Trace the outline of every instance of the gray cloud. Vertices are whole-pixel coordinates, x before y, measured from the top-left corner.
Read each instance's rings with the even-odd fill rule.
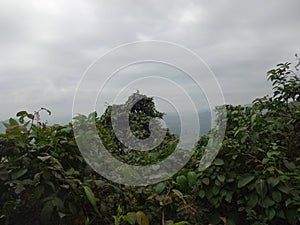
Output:
[[[299,27],[300,15],[298,11],[300,7],[300,2],[296,0],[286,2],[278,0],[270,1],[253,1],[223,0],[215,2],[170,0],[162,1],[95,1],[79,1],[61,0],[45,1],[29,0],[25,1],[7,0],[1,0],[0,5],[0,91],[1,106],[0,120],[13,115],[21,109],[36,110],[43,106],[51,109],[55,117],[64,120],[71,117],[72,102],[77,84],[83,73],[93,60],[116,46],[129,42],[141,40],[164,40],[180,44],[194,51],[205,61],[215,74],[223,90],[226,102],[234,104],[247,104],[255,98],[271,92],[270,84],[265,80],[265,73],[277,63],[287,60],[293,61],[293,54],[300,51],[300,31]],[[110,87],[120,89],[125,84],[116,82]],[[190,89],[191,93],[196,96],[197,92]],[[138,73],[144,68],[139,68]]]

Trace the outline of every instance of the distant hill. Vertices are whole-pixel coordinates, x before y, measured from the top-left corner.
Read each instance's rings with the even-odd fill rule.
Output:
[[[170,130],[170,132],[180,136],[181,129],[181,125],[179,115],[176,113],[166,113],[165,117],[164,115],[164,120],[166,124],[166,125]],[[211,113],[208,111],[204,111],[200,113],[199,112],[198,116],[200,124],[200,136],[203,135],[207,134],[208,132],[211,128]],[[191,119],[190,121],[189,119],[187,126],[190,124],[194,124],[196,122]]]
[[[170,129],[171,133],[173,133],[179,136],[180,136],[181,128],[180,120],[179,116],[175,113],[171,112],[173,113],[166,113],[166,115],[164,117],[164,121],[166,122],[166,126]],[[200,124],[200,136],[205,135],[211,130],[212,117],[210,111],[208,110],[201,112],[198,115],[199,120]],[[251,103],[250,103],[242,105],[245,107],[251,107],[254,105]],[[191,120],[187,122],[190,124],[192,124],[196,122],[192,120]]]

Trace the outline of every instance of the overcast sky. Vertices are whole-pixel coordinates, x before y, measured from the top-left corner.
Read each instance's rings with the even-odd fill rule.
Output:
[[[300,0],[285,1],[281,0],[257,1],[224,0],[212,1],[164,0],[157,1],[97,0],[21,0],[0,0],[0,9],[0,120],[13,116],[20,110],[33,111],[45,106],[53,112],[52,121],[70,121],[72,116],[72,105],[77,85],[89,65],[100,56],[120,45],[131,42],[149,40],[160,40],[178,44],[195,52],[209,67],[219,82],[226,103],[235,104],[246,104],[271,92],[271,86],[266,80],[266,72],[280,62],[295,61],[294,54],[300,51]],[[123,73],[123,78],[131,74],[139,74],[143,71],[150,76],[169,73],[181,77],[179,73],[163,66],[147,64],[128,68],[127,73]],[[107,87],[107,95],[114,90],[120,90],[126,86],[123,79],[114,80]],[[153,78],[148,84],[148,88],[152,86],[164,89],[164,83],[158,82]],[[132,87],[128,90],[143,89],[142,85]],[[195,94],[190,88],[191,96],[202,96],[201,92]],[[179,84],[189,82],[182,80],[178,79]],[[99,103],[98,108],[104,107],[104,103]],[[157,72],[149,73],[154,67]],[[140,75],[130,77],[136,80]],[[172,91],[174,95],[179,93]]]

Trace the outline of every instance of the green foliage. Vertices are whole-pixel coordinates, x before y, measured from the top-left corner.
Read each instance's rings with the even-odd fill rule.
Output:
[[[169,180],[146,187],[129,187],[112,183],[106,180],[96,173],[86,164],[77,147],[71,124],[49,126],[41,121],[39,113],[42,109],[50,114],[49,110],[43,108],[35,113],[19,112],[16,119],[11,118],[5,125],[7,134],[0,134],[0,224],[12,225],[25,224],[71,224],[75,225],[92,224],[140,224],[149,220],[149,224],[190,224],[263,225],[300,224],[300,114],[299,79],[296,73],[290,69],[290,63],[285,63],[268,72],[268,78],[273,84],[273,95],[254,100],[253,105],[249,107],[227,105],[227,122],[226,133],[221,150],[211,166],[203,171],[198,171],[199,162],[208,142],[208,136],[202,136],[196,145],[194,155],[186,166]],[[73,120],[88,126],[96,121],[100,137],[106,147],[116,158],[131,164],[146,165],[160,161],[172,153],[179,139],[168,131],[162,143],[152,151],[140,153],[132,149],[128,149],[117,139],[111,124],[111,110],[113,106],[109,106],[100,118],[95,112],[87,116],[79,115]],[[149,138],[149,121],[155,117],[162,118],[163,114],[157,111],[152,98],[134,93],[122,107],[131,104],[135,97],[143,97],[134,106],[130,112],[130,129],[139,138]],[[91,140],[90,134],[86,133],[86,142]]]
[[[120,205],[118,207],[118,214],[117,216],[113,216],[114,220],[114,225],[119,225],[123,222],[128,222],[130,224],[135,224],[137,220],[137,217],[135,213],[130,213],[132,212],[127,213],[127,215],[122,215],[123,210],[122,209]]]
[[[112,110],[114,106],[118,110],[114,119],[117,120],[122,117],[126,109],[130,108],[129,115],[129,122],[130,130],[137,138],[142,139],[150,137],[149,122],[155,118],[162,119],[164,114],[157,111],[152,98],[134,92],[128,99],[126,103],[119,105],[108,106],[105,112],[100,118],[96,117],[97,126],[99,130],[99,134],[102,139],[105,146],[110,152],[115,157],[124,162],[137,165],[144,165],[153,164],[160,161],[170,155],[174,151],[179,140],[177,136],[170,133],[169,130],[166,130],[166,136],[160,145],[149,151],[137,151],[126,146],[121,142],[119,140],[112,125]],[[159,122],[155,121],[158,125],[160,128]],[[156,131],[154,131],[154,137]]]
[[[217,159],[208,169],[200,173],[199,178],[198,196],[213,213],[209,222],[220,223],[223,216],[233,224],[298,224],[300,220],[300,169],[299,165],[300,159],[300,114],[299,79],[296,73],[290,70],[290,63],[277,64],[277,68],[268,72],[268,78],[273,84],[273,96],[256,99],[251,107],[227,105],[227,128],[224,141]],[[201,151],[201,145],[196,147]]]
[[[19,118],[19,122],[17,126],[22,127],[29,124],[26,118],[32,122],[26,133],[20,129],[9,130],[6,134],[0,136],[0,152],[1,156],[0,173],[1,174],[0,183],[1,194],[0,195],[0,216],[2,224],[24,224],[24,220],[28,224],[83,224],[89,220],[88,216],[94,219],[101,218],[96,206],[96,198],[92,192],[99,190],[101,186],[96,187],[95,182],[100,178],[85,163],[78,150],[73,135],[71,124],[63,126],[58,125],[48,126],[44,123],[33,123],[34,118],[24,111],[18,114]],[[15,125],[16,120],[11,120],[8,129]]]

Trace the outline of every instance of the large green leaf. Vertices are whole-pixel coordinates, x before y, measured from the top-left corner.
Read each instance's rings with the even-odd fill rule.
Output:
[[[292,189],[292,188],[287,185],[282,185],[284,184],[277,186],[278,190],[280,190],[282,193],[289,194]]]
[[[89,201],[93,207],[96,207],[96,198],[92,190],[88,186],[84,185],[84,187],[83,185],[84,191]]]
[[[188,171],[187,178],[188,182],[190,187],[194,187],[192,186],[196,185],[197,181],[197,174],[195,172],[191,171],[189,173]]]
[[[292,162],[287,161],[289,160],[283,160],[285,166],[288,170],[293,171],[297,168],[296,167],[294,163]]]
[[[242,177],[241,177],[238,182],[238,188],[241,188],[245,186],[252,181],[255,177],[256,176],[250,175],[246,175]]]
[[[266,214],[269,221],[271,221],[274,217],[276,214],[276,213],[275,209],[271,208],[270,209],[266,209]]]
[[[255,187],[257,192],[260,196],[260,197],[264,198],[267,192],[267,187],[265,181],[262,179],[258,179],[255,184]]]
[[[164,191],[166,187],[166,183],[164,182],[160,182],[162,183],[158,183],[155,187],[155,191],[158,193],[160,193]]]
[[[225,180],[225,176],[221,174],[217,176],[217,178],[222,184]]]
[[[278,191],[273,191],[272,194],[272,199],[277,202],[281,202],[282,198],[282,196],[280,192]]]
[[[186,176],[182,175],[176,177],[176,181],[179,186],[179,189],[182,191],[187,191],[188,187],[188,182]]]
[[[248,197],[249,199],[247,203],[247,206],[252,209],[253,208],[256,206],[259,200],[259,198],[257,194],[255,193],[251,193]]]
[[[263,199],[261,205],[263,208],[268,208],[274,205],[275,203],[271,198],[267,197]]]
[[[278,177],[270,177],[267,179],[267,183],[272,187],[275,187],[277,184],[278,186],[278,184],[280,181]]]
[[[15,180],[21,177],[27,173],[28,171],[29,170],[25,168],[21,168],[21,169],[14,170],[11,175],[11,179],[14,180]]]
[[[43,224],[49,224],[49,222],[54,210],[54,207],[51,201],[46,201],[41,210],[40,218]]]
[[[15,119],[11,118],[9,120],[9,124],[12,126],[18,126],[19,124]]]
[[[234,193],[233,191],[227,191],[226,193],[225,200],[226,202],[231,203],[232,198]]]

